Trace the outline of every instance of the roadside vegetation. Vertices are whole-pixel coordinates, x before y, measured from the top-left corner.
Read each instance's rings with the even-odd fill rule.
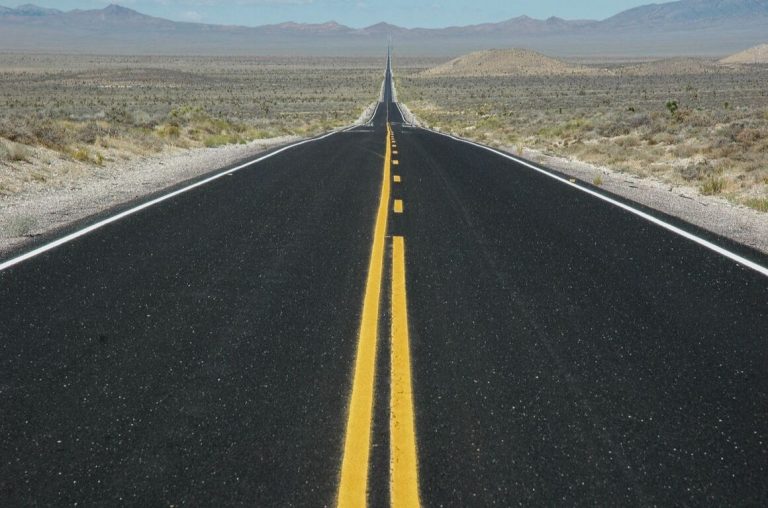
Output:
[[[87,175],[104,164],[174,150],[247,143],[254,140],[287,136],[308,136],[352,123],[375,98],[381,82],[382,59],[314,59],[219,57],[133,57],[18,55],[0,55],[0,170],[0,195],[17,193],[33,186],[56,185]]]
[[[527,148],[661,180],[672,185],[685,185],[697,188],[701,194],[720,196],[761,211],[768,211],[768,87],[768,65],[718,67],[708,62],[683,66],[663,62],[659,64],[599,67],[593,75],[505,76],[433,76],[418,68],[401,75],[397,81],[399,97],[422,122],[436,128],[521,153]]]

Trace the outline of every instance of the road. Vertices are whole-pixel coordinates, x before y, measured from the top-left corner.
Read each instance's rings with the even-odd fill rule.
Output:
[[[768,264],[767,257],[673,219],[478,146],[406,124],[391,92],[391,65],[387,66],[383,100],[369,124],[294,146],[102,214],[46,239],[0,265],[0,504],[6,506],[80,505],[414,506],[605,505],[764,505],[768,504]]]

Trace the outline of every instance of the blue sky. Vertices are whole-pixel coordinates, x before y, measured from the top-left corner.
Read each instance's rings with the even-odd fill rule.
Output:
[[[259,25],[286,21],[309,22],[320,22],[332,20],[354,27],[361,27],[384,21],[407,27],[438,27],[499,21],[524,14],[538,18],[545,18],[553,15],[571,19],[581,18],[602,19],[631,7],[665,0],[586,0],[577,2],[560,0],[415,0],[252,0],[52,0],[0,0],[0,5],[12,6],[29,1],[38,5],[64,10],[101,8],[113,2],[153,15],[171,19],[220,24]]]

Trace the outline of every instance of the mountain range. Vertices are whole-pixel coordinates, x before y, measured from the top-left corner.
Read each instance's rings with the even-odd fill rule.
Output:
[[[666,56],[673,55],[720,56],[765,42],[768,38],[768,0],[681,0],[673,2],[636,7],[603,20],[567,20],[556,17],[540,20],[522,16],[495,23],[439,28],[405,28],[381,22],[364,28],[353,28],[332,21],[316,24],[290,22],[253,27],[178,22],[146,15],[118,5],[111,5],[103,9],[63,11],[28,4],[13,8],[0,6],[0,48],[4,51],[39,52],[68,52],[154,54],[199,54],[270,55],[293,54],[324,55],[378,55],[390,34],[400,55],[446,56],[493,47],[525,47],[562,56]]]

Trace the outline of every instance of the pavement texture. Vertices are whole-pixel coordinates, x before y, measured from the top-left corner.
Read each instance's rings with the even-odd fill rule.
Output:
[[[382,284],[367,496],[370,506],[391,505],[390,327],[392,237],[404,238],[405,279],[420,500],[425,506],[596,505],[767,505],[768,493],[768,277],[616,207],[478,147],[404,124],[399,108],[391,100],[391,72],[387,71],[384,98],[369,124],[296,147],[146,209],[0,272],[0,504],[4,506],[223,505],[274,506],[331,506],[337,499],[351,386],[387,143],[391,151],[393,179]],[[767,266],[767,257],[677,221],[678,225]]]

